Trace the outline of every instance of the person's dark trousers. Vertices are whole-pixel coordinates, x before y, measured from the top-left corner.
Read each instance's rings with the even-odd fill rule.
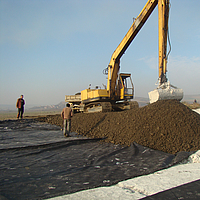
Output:
[[[18,108],[18,114],[17,116],[18,120],[20,116],[21,120],[23,118],[24,108]]]

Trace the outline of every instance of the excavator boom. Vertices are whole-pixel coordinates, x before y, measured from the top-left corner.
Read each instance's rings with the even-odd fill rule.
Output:
[[[148,1],[138,16],[134,21],[132,25],[129,30],[125,36],[112,55],[110,62],[108,66],[108,73],[107,90],[109,91],[109,95],[111,99],[114,99],[115,93],[116,81],[118,77],[118,74],[120,66],[120,59],[127,49],[135,37],[147,20],[148,18],[151,14],[156,6],[158,2],[158,0],[148,0]]]

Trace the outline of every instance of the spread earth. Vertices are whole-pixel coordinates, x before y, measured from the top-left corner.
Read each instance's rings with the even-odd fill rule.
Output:
[[[104,142],[129,146],[134,142],[152,149],[159,150],[167,153],[174,154],[181,151],[195,151],[200,149],[200,115],[183,104],[176,100],[162,100],[146,106],[129,110],[117,112],[95,113],[75,113],[72,119],[72,127],[71,131],[91,138],[104,138]],[[60,115],[46,115],[48,116],[36,118],[38,121],[50,123],[62,127],[63,125],[63,120]]]

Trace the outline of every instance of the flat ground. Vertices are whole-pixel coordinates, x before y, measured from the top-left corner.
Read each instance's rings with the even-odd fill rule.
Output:
[[[52,110],[48,111],[40,110],[25,110],[24,117],[25,118],[32,118],[38,116],[42,116],[51,115],[60,114],[61,112],[61,110]],[[17,115],[17,108],[16,111],[12,110],[8,111],[0,111],[0,122],[1,120],[16,119]]]

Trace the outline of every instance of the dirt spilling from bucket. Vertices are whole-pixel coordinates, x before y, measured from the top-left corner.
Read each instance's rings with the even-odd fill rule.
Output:
[[[200,115],[178,101],[174,100],[163,100],[137,109],[118,112],[100,113],[76,113],[72,119],[72,131],[85,136],[95,138],[105,138],[105,142],[130,146],[129,145],[134,142],[147,147],[165,152],[174,154],[181,151],[195,151],[200,149]],[[57,125],[63,127],[63,121],[60,115],[50,115],[43,117],[38,117],[37,120]]]

